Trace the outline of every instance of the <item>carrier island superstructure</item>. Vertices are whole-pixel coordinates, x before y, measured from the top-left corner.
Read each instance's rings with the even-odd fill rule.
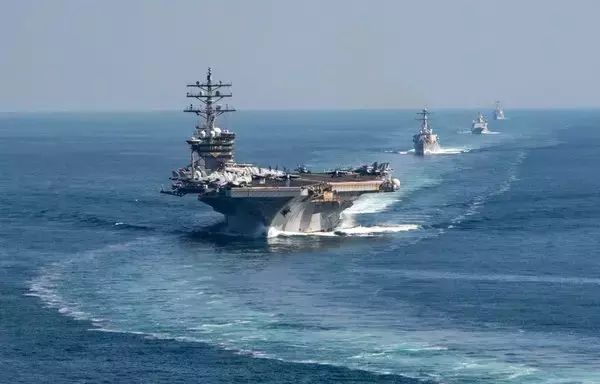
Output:
[[[186,141],[190,147],[190,163],[185,167],[172,172],[171,190],[161,190],[162,193],[178,196],[190,194],[197,195],[199,200],[225,216],[228,230],[245,234],[268,233],[271,228],[279,231],[308,233],[333,230],[340,225],[342,211],[350,207],[357,198],[366,193],[395,192],[401,183],[392,177],[389,163],[375,163],[354,168],[340,169],[315,174],[303,166],[292,172],[235,162],[234,155],[236,133],[216,126],[216,117],[235,110],[227,104],[223,106],[217,102],[232,96],[228,89],[232,84],[213,81],[210,67],[205,82],[196,82],[187,86],[195,91],[187,92],[187,97],[196,99],[202,103],[197,107],[191,104],[183,111],[196,114],[199,118],[194,134]]]

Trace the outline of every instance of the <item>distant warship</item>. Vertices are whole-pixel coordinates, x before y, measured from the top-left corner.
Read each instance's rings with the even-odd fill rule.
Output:
[[[488,133],[488,121],[486,120],[481,112],[480,111],[477,118],[472,124],[472,128],[471,133],[474,134],[479,134]]]
[[[498,101],[496,101],[496,107],[494,113],[494,119],[497,120],[504,120],[505,118],[503,110],[500,107],[500,102]]]
[[[235,133],[216,126],[216,117],[224,113],[236,111],[229,106],[216,104],[223,98],[232,97],[231,93],[223,93],[222,89],[232,85],[213,81],[210,67],[204,83],[197,82],[188,86],[199,91],[186,93],[188,98],[194,98],[203,103],[200,107],[190,106],[183,111],[193,113],[202,118],[196,126],[194,135],[187,140],[191,150],[190,163],[185,167],[172,172],[171,190],[161,190],[162,193],[179,196],[196,193],[199,200],[225,216],[229,231],[245,234],[266,234],[271,227],[280,231],[308,233],[333,230],[340,225],[342,211],[350,207],[359,196],[369,193],[394,192],[401,186],[399,180],[391,177],[392,170],[389,163],[375,163],[354,168],[333,170],[329,172],[312,173],[305,167],[300,167],[294,172],[239,163],[234,160]]]
[[[417,120],[421,121],[421,124],[419,132],[413,136],[413,139],[415,154],[421,156],[425,155],[426,153],[437,152],[440,148],[438,136],[434,134],[432,129],[428,121],[428,117],[430,114],[426,108],[417,114],[421,116],[421,118]]]

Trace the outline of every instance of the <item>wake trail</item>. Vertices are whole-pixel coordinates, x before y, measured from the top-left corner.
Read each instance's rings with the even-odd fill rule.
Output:
[[[425,153],[428,155],[453,155],[467,153],[471,151],[472,149],[468,147],[449,147],[447,148],[441,148],[435,151],[426,151]],[[384,152],[389,153],[404,155],[414,154],[416,150],[411,149],[404,151],[392,150],[388,150]]]
[[[482,207],[491,199],[507,192],[511,189],[513,183],[518,180],[518,169],[526,157],[526,153],[522,150],[509,167],[505,181],[498,186],[481,195],[475,196],[471,201],[465,213],[458,216],[451,220],[447,228],[452,228],[461,223],[469,217],[479,213]]]
[[[404,224],[402,225],[378,226],[359,226],[346,228],[342,227],[326,232],[310,232],[312,233],[281,231],[273,228],[269,229],[268,236],[269,238],[280,237],[310,236],[333,237],[345,236],[368,237],[380,235],[386,233],[390,233],[411,231],[420,229],[420,226],[415,224]]]

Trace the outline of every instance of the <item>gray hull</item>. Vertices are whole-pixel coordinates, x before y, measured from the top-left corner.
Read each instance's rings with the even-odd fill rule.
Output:
[[[230,198],[221,196],[209,197],[199,197],[200,201],[210,206],[217,212],[225,215],[228,230],[237,233],[254,236],[259,235],[266,235],[271,228],[278,231],[307,233],[332,231],[340,225],[341,221],[340,213],[350,207],[361,194],[348,194],[336,201],[314,201],[308,196],[285,197],[239,198]]]
[[[477,127],[478,128],[473,128],[471,132],[473,134],[483,134],[488,132],[488,130],[487,128]]]
[[[429,143],[422,141],[415,143],[414,150],[415,148],[415,154],[420,156],[424,156],[427,152],[438,152],[440,149],[439,143]]]

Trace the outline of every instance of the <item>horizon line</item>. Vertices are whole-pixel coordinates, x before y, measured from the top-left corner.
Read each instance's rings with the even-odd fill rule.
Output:
[[[0,111],[0,115],[19,114],[110,114],[157,113],[178,113],[183,112],[183,109],[109,109],[87,110],[80,109],[64,110],[43,110],[24,110]],[[237,109],[236,112],[339,112],[382,111],[413,111],[422,109],[424,107],[417,107],[411,108],[403,107],[401,108],[289,108],[272,109],[260,108]],[[507,110],[546,110],[600,110],[600,106],[592,106],[560,107],[556,106],[554,107],[512,107]],[[494,110],[496,107],[441,107],[433,108],[425,106],[429,110],[448,110],[461,111],[484,110]],[[506,110],[506,108],[501,109]]]

